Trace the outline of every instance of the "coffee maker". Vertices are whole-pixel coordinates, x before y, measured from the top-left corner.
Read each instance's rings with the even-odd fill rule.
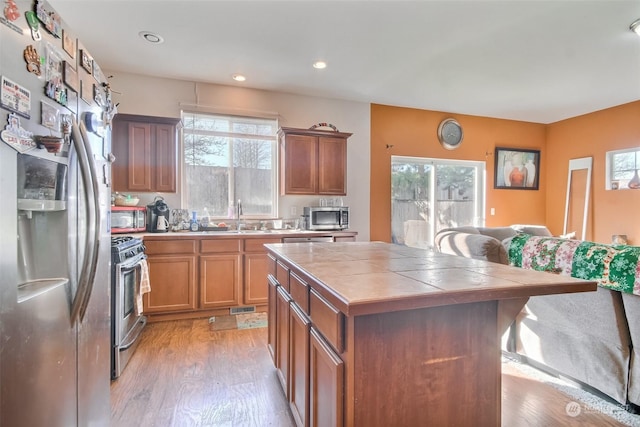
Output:
[[[169,221],[170,209],[161,196],[157,196],[154,200],[154,202],[146,206],[146,226],[148,232],[169,232]]]

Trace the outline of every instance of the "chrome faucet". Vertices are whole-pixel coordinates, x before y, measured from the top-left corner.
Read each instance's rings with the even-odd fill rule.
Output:
[[[236,208],[237,226],[237,231],[239,232],[241,229],[242,228],[241,223],[241,215],[243,214],[242,203],[240,199],[238,199]]]

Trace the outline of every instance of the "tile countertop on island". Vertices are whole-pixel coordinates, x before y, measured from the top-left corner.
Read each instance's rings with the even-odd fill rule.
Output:
[[[596,291],[596,282],[529,270],[404,246],[378,242],[354,242],[326,244],[266,244],[267,249],[299,271],[317,290],[346,315],[354,315],[483,301],[512,299],[540,295],[575,292]]]

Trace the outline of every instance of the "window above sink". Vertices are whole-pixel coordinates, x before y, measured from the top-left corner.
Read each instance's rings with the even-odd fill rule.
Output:
[[[278,125],[277,120],[271,119],[193,112],[183,112],[182,118],[183,126],[183,203],[200,215],[206,207],[209,217],[218,219],[235,218],[235,202],[242,199],[243,219],[277,217],[277,134]]]

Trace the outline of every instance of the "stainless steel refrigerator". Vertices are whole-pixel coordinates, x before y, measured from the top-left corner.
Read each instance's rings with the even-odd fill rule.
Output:
[[[0,75],[2,80],[0,106],[0,426],[109,426],[110,410],[110,236],[109,232],[110,180],[110,135],[108,123],[112,111],[108,82],[87,49],[48,2],[5,0],[0,19]]]

